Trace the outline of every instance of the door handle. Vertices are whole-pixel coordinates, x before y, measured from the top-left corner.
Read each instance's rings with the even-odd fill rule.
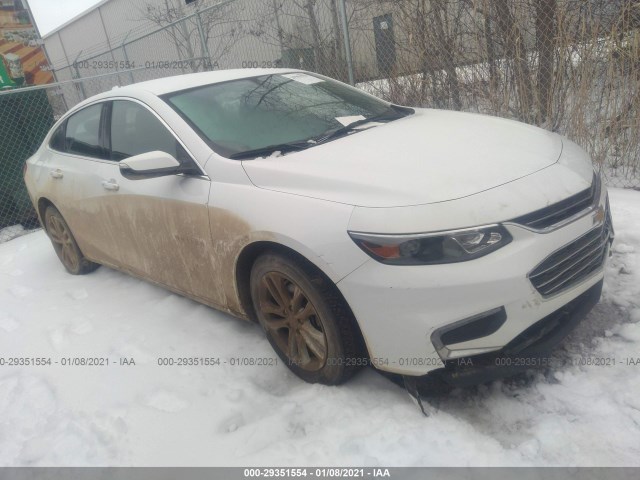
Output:
[[[102,182],[102,186],[107,190],[112,191],[117,191],[119,190],[119,186],[115,180],[111,178],[111,180]]]
[[[64,174],[63,173],[60,169],[58,169],[50,171],[50,176],[55,179],[59,179],[63,178]]]

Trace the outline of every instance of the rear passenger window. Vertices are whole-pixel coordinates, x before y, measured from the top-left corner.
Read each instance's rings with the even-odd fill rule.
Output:
[[[114,101],[112,109],[111,134],[112,159],[118,161],[133,156],[154,151],[162,151],[170,154],[179,161],[184,152],[178,150],[182,148],[170,131],[147,109],[136,103],[128,101]]]
[[[65,152],[65,128],[66,122],[63,122],[56,130],[53,134],[51,138],[49,146],[53,149],[58,151]]]
[[[100,123],[102,111],[102,103],[85,108],[67,119],[66,126],[65,151],[69,153],[96,158],[106,158],[106,153],[100,143]]]

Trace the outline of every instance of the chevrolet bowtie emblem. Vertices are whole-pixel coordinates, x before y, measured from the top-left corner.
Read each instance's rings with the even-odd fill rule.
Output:
[[[605,211],[603,207],[599,207],[596,211],[593,216],[593,224],[596,225],[600,225],[604,223],[605,219]]]

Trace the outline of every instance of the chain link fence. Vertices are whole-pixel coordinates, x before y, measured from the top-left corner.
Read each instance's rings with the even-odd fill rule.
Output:
[[[0,243],[38,224],[22,182],[24,160],[33,153],[56,118],[83,99],[118,86],[172,75],[230,68],[283,67],[310,70],[348,82],[385,99],[404,105],[469,111],[516,119],[567,135],[588,150],[610,186],[640,188],[640,1],[624,0],[233,0],[219,1],[147,0],[137,3],[138,26],[124,33],[109,35],[106,45],[90,45],[91,38],[70,39],[60,33],[45,42],[50,56],[57,49],[66,53],[51,63],[57,84],[0,92]],[[131,9],[127,0],[111,0],[107,5]],[[111,12],[99,10],[103,26]]]
[[[378,7],[377,12],[389,12],[374,19],[373,36],[367,19],[355,19],[350,26],[357,78],[371,78],[365,85],[373,93],[398,103],[477,112],[515,119],[567,135],[586,149],[612,186],[640,188],[640,2],[627,0],[491,0],[461,1],[436,0],[412,1],[360,0],[361,4]],[[366,62],[367,55],[377,57],[376,69]]]

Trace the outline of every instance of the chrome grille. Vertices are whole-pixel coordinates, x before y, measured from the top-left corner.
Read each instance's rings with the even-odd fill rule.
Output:
[[[602,267],[608,250],[607,245],[612,235],[612,230],[609,210],[607,206],[604,223],[598,227],[593,229],[581,237],[552,254],[529,274],[529,278],[537,291],[545,297],[553,296],[577,284]]]
[[[599,198],[600,194],[600,178],[594,175],[591,187],[568,198],[559,202],[514,219],[512,222],[538,230],[543,230],[554,226],[595,205]]]

